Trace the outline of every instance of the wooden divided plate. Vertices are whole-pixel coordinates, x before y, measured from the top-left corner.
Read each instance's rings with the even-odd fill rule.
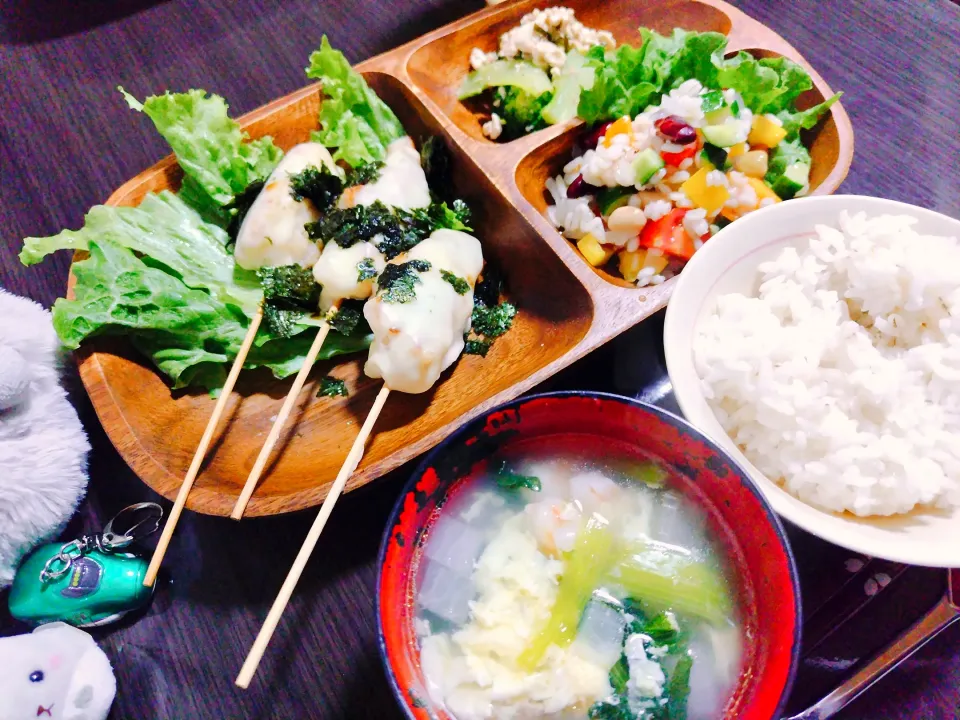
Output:
[[[796,50],[770,30],[719,0],[670,0],[642,3],[629,0],[535,2],[531,0],[488,8],[357,66],[370,84],[393,109],[413,138],[435,133],[445,138],[453,154],[456,191],[474,210],[473,225],[488,258],[495,260],[505,273],[509,298],[520,308],[512,331],[496,342],[487,357],[463,356],[426,395],[393,395],[379,419],[362,462],[346,489],[362,485],[424,452],[471,417],[516,396],[665,306],[674,282],[640,289],[590,266],[546,220],[544,181],[566,161],[581,122],[575,121],[546,129],[509,143],[497,144],[483,138],[477,118],[457,100],[457,89],[467,70],[471,48],[495,49],[498,36],[533,8],[559,4],[571,6],[586,25],[612,31],[618,42],[638,43],[637,27],[644,25],[669,33],[674,27],[727,34],[730,52],[743,49],[760,56],[787,56],[807,68],[816,87],[800,97],[799,106],[808,108],[833,92]],[[99,338],[85,345],[80,354],[80,374],[105,430],[127,463],[150,487],[171,500],[175,496],[215,403],[204,393],[172,393],[163,379],[130,345],[117,338]],[[275,514],[314,506],[322,502],[381,384],[362,375],[363,355],[318,363],[247,509],[248,516]],[[279,381],[262,371],[243,372],[186,507],[199,512],[228,516],[293,379]],[[239,119],[252,138],[270,134],[284,150],[304,140],[317,125],[319,88],[315,84],[277,100]],[[835,103],[830,114],[807,139],[813,158],[811,185],[815,194],[829,194],[838,188],[852,160],[854,134],[842,105]],[[147,192],[178,188],[182,175],[172,155],[126,183],[107,200],[109,205],[136,206]],[[335,376],[347,379],[349,398],[316,398],[316,381],[335,368]]]

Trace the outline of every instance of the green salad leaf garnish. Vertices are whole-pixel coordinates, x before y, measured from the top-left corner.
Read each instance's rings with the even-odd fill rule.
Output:
[[[21,262],[26,265],[36,264],[49,254],[58,250],[89,250],[93,240],[102,245],[109,242],[126,248],[145,258],[147,263],[159,267],[174,276],[186,288],[205,290],[226,305],[232,306],[248,316],[253,314],[261,299],[261,292],[255,274],[238,267],[226,246],[229,239],[227,233],[218,226],[205,222],[198,212],[173,193],[165,191],[156,194],[147,194],[138,207],[95,206],[86,214],[84,226],[78,230],[65,230],[54,236],[25,238],[20,255]]]
[[[313,139],[329,147],[337,147],[332,158],[345,161],[352,167],[385,159],[386,145],[406,134],[398,118],[367,84],[361,75],[352,68],[341,52],[333,49],[324,34],[320,49],[311,54],[306,72],[307,76],[320,81],[323,97],[320,112],[320,130],[313,133]]]
[[[255,181],[265,179],[279,162],[283,153],[268,136],[252,141],[228,115],[228,106],[224,99],[201,90],[192,90],[182,93],[167,93],[146,98],[142,103],[119,87],[129,106],[147,115],[158,131],[170,145],[184,173],[191,177],[212,203],[220,207],[228,206]]]
[[[808,73],[798,64],[786,58],[755,58],[744,50],[729,58],[724,57],[727,40],[722,34],[710,32],[700,33],[677,29],[668,37],[646,28],[640,28],[642,43],[639,48],[624,44],[611,51],[596,46],[587,55],[587,65],[594,68],[595,80],[592,88],[582,90],[577,114],[589,124],[640,114],[646,107],[659,103],[663,95],[690,79],[696,79],[707,89],[732,89],[738,91],[751,112],[776,114],[790,131],[792,126],[811,128],[839,95],[801,113],[795,110],[796,99],[813,85]]]

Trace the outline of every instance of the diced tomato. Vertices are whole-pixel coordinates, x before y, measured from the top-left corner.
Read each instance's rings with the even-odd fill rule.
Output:
[[[661,157],[666,165],[677,167],[685,160],[693,157],[701,150],[701,144],[698,136],[698,140],[682,147],[681,151],[673,152],[661,151]]]
[[[683,226],[682,222],[687,210],[678,207],[655,221],[649,221],[642,230],[639,237],[640,246],[647,249],[657,249],[672,257],[684,260],[689,260],[695,252],[693,241]]]

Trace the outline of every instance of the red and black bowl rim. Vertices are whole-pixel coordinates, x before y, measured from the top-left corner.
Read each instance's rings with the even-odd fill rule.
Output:
[[[522,397],[497,407],[451,434],[424,457],[406,484],[391,513],[378,553],[377,612],[379,650],[393,693],[409,720],[437,720],[419,673],[419,652],[412,626],[415,561],[426,530],[452,487],[471,474],[482,460],[521,435],[520,424],[523,414],[536,418],[531,436],[572,433],[562,409],[587,413],[594,425],[574,433],[592,435],[644,447],[644,442],[658,447],[649,451],[671,466],[686,487],[685,494],[703,505],[734,574],[745,637],[743,666],[752,670],[746,683],[742,677],[727,709],[727,716],[743,720],[767,720],[780,717],[791,690],[799,660],[801,633],[801,602],[797,567],[782,523],[752,479],[722,448],[681,417],[648,403],[610,393],[567,391]],[[751,522],[740,522],[735,533],[729,519],[750,512]],[[646,421],[645,427],[623,421],[623,413],[636,413],[629,417]],[[769,597],[790,602],[770,602]]]

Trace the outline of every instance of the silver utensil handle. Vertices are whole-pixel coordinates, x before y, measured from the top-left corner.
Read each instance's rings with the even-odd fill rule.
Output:
[[[817,703],[798,714],[782,720],[824,720],[831,717],[859,696],[938,634],[960,618],[960,611],[950,603],[949,598],[945,596],[929,613],[922,618],[866,665],[845,682]]]

